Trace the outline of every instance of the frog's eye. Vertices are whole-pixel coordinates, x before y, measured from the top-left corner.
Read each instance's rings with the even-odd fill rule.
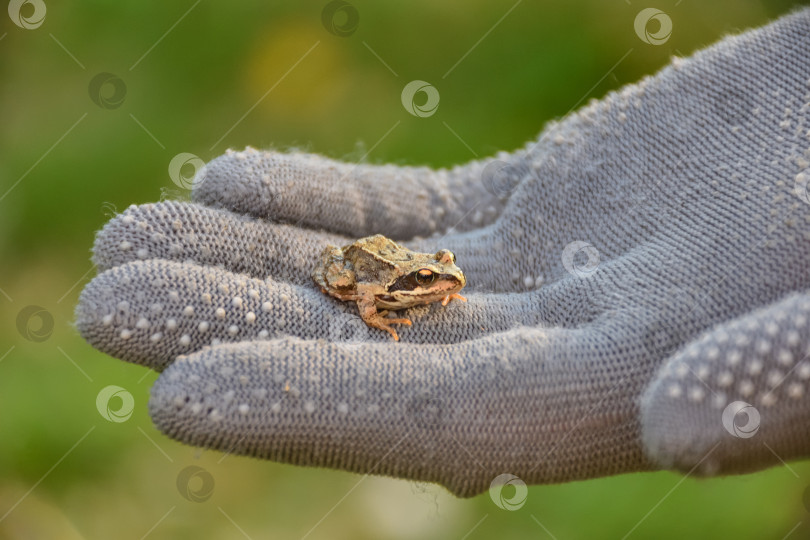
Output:
[[[435,279],[436,274],[429,269],[423,268],[414,273],[414,277],[417,283],[421,286],[427,286],[431,284]]]

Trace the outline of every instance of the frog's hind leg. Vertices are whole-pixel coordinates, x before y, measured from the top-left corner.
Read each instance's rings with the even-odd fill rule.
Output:
[[[374,304],[373,297],[370,298],[362,297],[356,301],[361,317],[367,325],[387,331],[393,337],[395,341],[399,341],[398,335],[395,329],[390,325],[397,324],[402,324],[410,326],[412,324],[410,320],[406,318],[389,319],[384,316],[389,312],[378,312]]]
[[[349,293],[347,294],[343,294],[337,291],[331,291],[321,287],[321,292],[332,296],[342,301],[358,301],[360,297],[359,295]]]

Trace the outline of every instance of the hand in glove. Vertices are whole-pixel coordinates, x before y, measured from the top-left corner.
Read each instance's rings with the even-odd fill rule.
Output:
[[[514,152],[447,170],[341,163],[310,154],[233,151],[209,163],[192,193],[193,203],[167,202],[132,207],[110,221],[97,236],[93,258],[102,272],[84,289],[76,312],[79,331],[93,346],[113,356],[163,371],[153,388],[149,411],[159,430],[186,443],[286,462],[438,482],[462,497],[481,493],[499,475],[510,472],[528,483],[560,482],[634,471],[670,468],[707,475],[752,471],[810,455],[810,195],[810,9],[719,43],[546,127],[539,139]],[[309,276],[326,244],[342,245],[379,232],[419,252],[453,251],[467,278],[467,303],[432,304],[403,312],[415,324],[398,328],[401,342],[360,322],[355,305],[322,294]]]

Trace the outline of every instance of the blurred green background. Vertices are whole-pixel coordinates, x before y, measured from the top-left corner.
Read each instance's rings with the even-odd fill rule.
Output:
[[[687,55],[730,32],[761,25],[799,5],[789,0],[658,1],[655,5],[673,20],[673,33],[663,45],[646,44],[634,32],[635,15],[649,5],[630,0],[484,2],[465,0],[390,2],[355,1],[337,12],[333,28],[347,28],[355,11],[360,22],[343,37],[329,31],[321,19],[327,1],[237,2],[151,2],[86,0],[69,4],[45,1],[46,14],[39,27],[25,30],[0,13],[0,376],[0,538],[18,538],[346,538],[624,537],[661,537],[801,538],[810,536],[802,495],[810,484],[810,464],[802,462],[747,476],[699,481],[670,473],[638,474],[560,485],[531,487],[525,507],[514,513],[498,509],[487,495],[457,501],[437,486],[262,462],[183,446],[162,436],[152,426],[145,408],[154,373],[93,351],[74,331],[71,314],[82,286],[95,274],[89,259],[94,232],[114,213],[129,205],[189,195],[169,177],[168,164],[175,155],[188,151],[207,161],[231,147],[301,148],[342,159],[447,166],[517,147],[538,134],[544,123],[662,67],[672,55]],[[414,79],[428,81],[440,91],[440,109],[427,119],[409,115],[400,103],[401,88]],[[134,413],[124,422],[108,422],[97,412],[96,395],[107,385],[120,385],[134,396]],[[181,491],[177,486],[178,475],[189,465],[204,468]],[[92,95],[91,82],[101,72],[115,75],[119,90],[109,81]],[[27,2],[19,14],[34,24],[43,7]],[[205,479],[215,482],[199,503],[187,499],[208,489]]]

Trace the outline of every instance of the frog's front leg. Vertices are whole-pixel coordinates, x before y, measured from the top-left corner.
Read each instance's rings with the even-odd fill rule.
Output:
[[[397,342],[399,339],[397,332],[391,325],[396,324],[404,324],[409,326],[412,324],[410,320],[406,318],[389,319],[379,312],[378,312],[374,302],[374,297],[373,293],[363,293],[358,289],[358,295],[357,304],[359,311],[361,317],[367,325],[387,331]]]
[[[451,294],[444,297],[441,303],[443,305],[441,306],[445,306],[453,299],[457,299],[466,303],[467,299],[463,296],[459,294],[455,293],[456,294]]]

